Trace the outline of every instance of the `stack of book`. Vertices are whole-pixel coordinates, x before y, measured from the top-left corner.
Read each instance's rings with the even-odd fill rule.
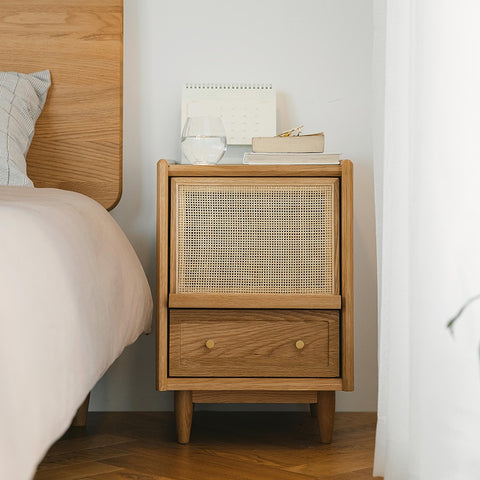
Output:
[[[340,154],[336,153],[324,153],[324,148],[325,138],[324,133],[316,133],[316,134],[292,136],[258,137],[252,138],[252,152],[248,152],[244,154],[243,163],[248,164],[337,164],[340,162]]]

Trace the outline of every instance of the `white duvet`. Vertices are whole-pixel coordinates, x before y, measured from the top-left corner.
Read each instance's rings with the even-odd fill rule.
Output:
[[[64,433],[81,403],[98,380],[126,346],[135,341],[140,334],[149,330],[152,316],[152,298],[143,269],[132,247],[117,224],[103,207],[83,195],[60,190],[0,186],[0,480],[30,480],[49,446]]]

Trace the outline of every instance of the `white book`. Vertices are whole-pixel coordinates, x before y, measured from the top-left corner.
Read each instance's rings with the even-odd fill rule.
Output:
[[[243,163],[246,164],[271,165],[278,164],[339,164],[341,153],[265,153],[247,152],[244,154]]]

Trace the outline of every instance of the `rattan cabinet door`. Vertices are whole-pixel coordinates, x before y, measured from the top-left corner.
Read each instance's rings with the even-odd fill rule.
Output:
[[[171,179],[171,268],[170,293],[259,294],[293,294],[332,295],[339,294],[339,180],[335,178],[234,178],[185,177]]]

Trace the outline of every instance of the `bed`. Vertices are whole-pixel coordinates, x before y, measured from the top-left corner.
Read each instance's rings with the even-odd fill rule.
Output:
[[[73,421],[81,423],[90,390],[125,348],[150,329],[152,313],[152,297],[143,269],[131,245],[108,211],[119,202],[122,188],[122,0],[17,0],[3,3],[0,10],[0,195],[0,413],[0,479],[27,480],[32,478],[37,466],[52,443],[62,435]]]

